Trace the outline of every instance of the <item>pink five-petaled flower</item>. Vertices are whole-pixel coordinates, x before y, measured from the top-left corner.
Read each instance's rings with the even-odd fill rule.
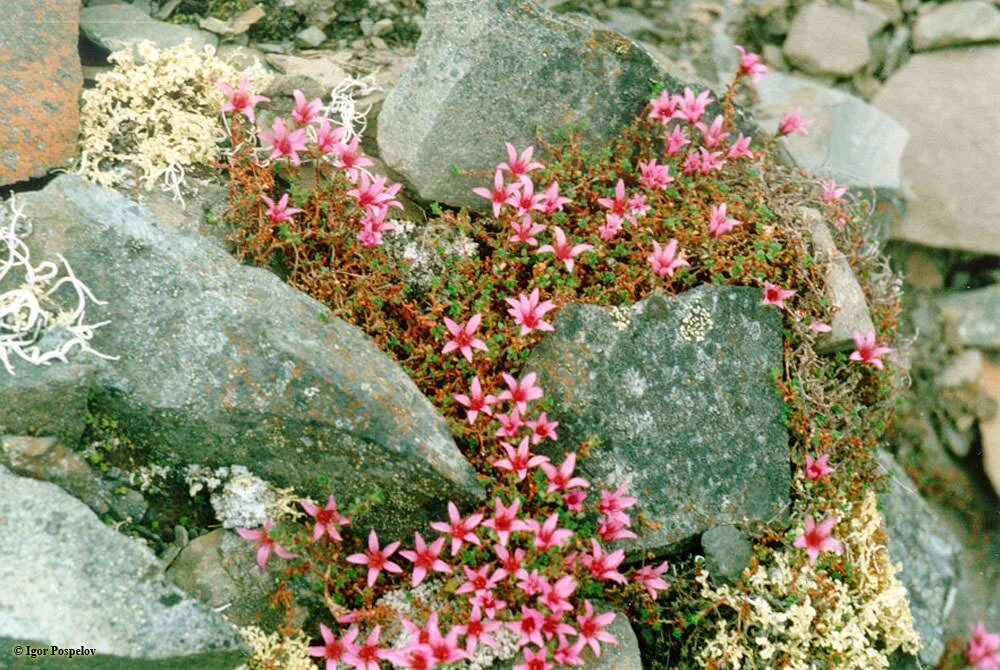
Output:
[[[621,539],[637,538],[636,534],[626,528],[632,524],[630,518],[625,513],[618,513],[614,516],[610,517],[600,517],[598,520],[598,534],[601,539],[606,542]]]
[[[605,555],[603,548],[596,539],[591,538],[593,554],[584,553],[581,557],[581,561],[595,579],[602,581],[613,581],[623,585],[627,584],[627,580],[617,569],[624,559],[624,550],[620,549]]]
[[[517,571],[515,576],[518,581],[517,587],[527,595],[532,596],[542,593],[547,584],[546,580],[543,576],[539,575],[538,570],[534,568],[529,574],[526,569],[522,568]]]
[[[839,186],[833,178],[828,181],[826,180],[821,180],[821,184],[823,189],[822,195],[822,199],[825,204],[832,204],[841,199],[843,195],[847,192],[848,188],[847,186]]]
[[[492,205],[493,216],[498,219],[502,207],[510,201],[515,195],[519,188],[518,183],[512,183],[505,186],[503,172],[498,168],[494,175],[494,186],[492,190],[482,187],[473,188],[473,193],[491,201]]]
[[[321,623],[320,631],[325,645],[309,647],[307,651],[309,656],[326,659],[325,670],[336,670],[339,662],[347,654],[356,654],[359,648],[354,642],[359,633],[357,626],[353,626],[338,640],[329,628]]]
[[[542,627],[543,634],[547,640],[551,640],[556,636],[575,635],[576,631],[568,624],[563,621],[564,612],[554,612],[545,616]]]
[[[524,336],[533,330],[550,331],[554,330],[553,326],[542,318],[547,312],[555,308],[555,304],[549,300],[539,302],[539,288],[534,288],[528,297],[521,293],[517,299],[511,298],[504,299],[511,307],[507,311],[521,327],[520,335]]]
[[[503,545],[497,544],[492,547],[500,561],[500,566],[493,574],[493,578],[499,581],[511,575],[514,575],[520,571],[525,554],[525,550],[518,548],[511,552]]]
[[[721,115],[717,115],[710,126],[700,121],[694,125],[703,133],[705,147],[714,148],[726,140],[731,133],[723,132],[723,127],[724,117]]]
[[[544,648],[545,643],[541,631],[544,615],[538,610],[522,605],[520,619],[506,623],[507,627],[520,635],[517,643],[518,647],[526,645],[530,642]]]
[[[493,593],[488,591],[476,593],[474,597],[469,599],[470,604],[481,607],[484,613],[490,618],[494,618],[497,612],[503,609],[507,605],[506,601],[497,599]]]
[[[669,133],[665,133],[665,153],[670,156],[676,156],[685,145],[690,144],[690,141],[679,125],[675,125]]]
[[[364,174],[361,168],[374,166],[374,164],[370,159],[363,155],[359,149],[360,136],[356,136],[346,144],[338,144],[334,151],[335,159],[335,165],[345,170],[351,182],[356,183],[360,174]]]
[[[378,646],[381,629],[381,625],[376,625],[371,631],[365,641],[362,645],[358,645],[355,651],[346,652],[344,655],[345,662],[349,663],[357,670],[379,670],[379,665],[378,660],[386,657],[388,650]]]
[[[976,670],[998,670],[1000,666],[1000,633],[992,633],[988,631],[982,621],[978,621],[975,625],[969,624],[971,634],[964,656],[967,663]]]
[[[378,245],[383,242],[382,234],[386,231],[395,230],[396,226],[390,222],[385,222],[386,210],[382,209],[367,209],[359,221],[360,227],[357,238],[364,246],[370,248]]]
[[[400,554],[414,564],[412,579],[412,586],[415,587],[421,583],[429,571],[451,574],[452,570],[439,556],[444,547],[445,537],[440,537],[428,546],[419,532],[415,532],[415,551],[401,549]]]
[[[611,212],[621,217],[625,217],[628,200],[626,196],[626,191],[623,179],[619,179],[616,184],[614,198],[599,198],[597,203],[611,210]]]
[[[649,565],[643,566],[635,570],[632,574],[633,581],[641,585],[646,588],[651,598],[655,600],[658,596],[658,591],[668,590],[669,585],[661,576],[668,568],[668,564],[665,560],[663,563],[656,567]]]
[[[495,403],[498,399],[494,396],[489,394],[484,395],[479,378],[475,376],[471,384],[470,395],[464,394],[456,394],[453,396],[456,401],[467,408],[467,417],[470,424],[474,423],[479,412],[492,416],[492,411],[489,406]]]
[[[609,241],[615,237],[622,229],[622,217],[612,212],[607,212],[605,216],[605,223],[599,227],[599,237],[604,241]]]
[[[800,132],[804,134],[808,134],[807,127],[813,121],[801,117],[802,112],[801,108],[797,108],[791,112],[784,112],[778,126],[778,135],[783,136],[788,135],[794,132]]]
[[[345,559],[351,563],[368,566],[367,583],[369,587],[373,586],[380,573],[384,569],[394,573],[402,573],[402,568],[397,564],[387,559],[398,549],[400,542],[393,542],[380,549],[376,531],[371,529],[368,540],[368,549],[363,553],[352,554]]]
[[[677,98],[671,94],[669,90],[665,88],[661,92],[658,98],[650,100],[651,107],[649,112],[647,118],[658,120],[662,124],[667,125],[673,117],[677,103]]]
[[[837,517],[830,517],[817,524],[811,516],[806,516],[805,521],[805,528],[803,532],[794,542],[794,547],[806,549],[809,557],[810,564],[815,564],[817,557],[821,551],[831,551],[838,554],[843,552],[844,548],[843,544],[830,536],[831,531],[838,521]]]
[[[571,203],[572,199],[568,197],[559,195],[559,184],[555,180],[542,194],[543,199],[541,211],[545,214],[551,214],[557,211],[562,211],[565,204]]]
[[[257,541],[257,551],[256,558],[258,566],[262,569],[265,569],[266,563],[272,552],[276,553],[280,558],[289,559],[297,558],[298,556],[287,551],[280,546],[276,542],[270,535],[273,525],[272,521],[266,520],[262,529],[252,530],[237,528],[237,533],[243,538]]]
[[[587,480],[581,477],[573,477],[573,472],[575,468],[576,455],[575,452],[569,452],[566,456],[562,464],[557,468],[550,463],[542,463],[540,466],[546,475],[548,485],[546,493],[550,493],[558,491],[562,491],[575,488],[587,488],[591,485]]]
[[[501,628],[502,624],[491,619],[483,620],[481,608],[477,604],[473,604],[468,622],[454,627],[458,634],[465,636],[465,653],[471,655],[479,643],[482,643],[496,650],[498,644],[491,634]]]
[[[564,262],[568,271],[572,273],[574,270],[575,257],[586,251],[594,249],[593,245],[585,243],[573,245],[568,241],[564,232],[560,227],[554,225],[555,244],[546,244],[537,248],[536,253],[545,253],[547,252],[555,254],[556,258]]]
[[[621,514],[628,518],[624,511],[634,505],[639,499],[625,495],[625,488],[623,484],[614,491],[602,490],[600,494],[599,511],[602,514],[610,517]]]
[[[600,643],[604,642],[617,645],[619,640],[603,629],[615,619],[616,613],[608,612],[595,616],[592,604],[589,600],[584,600],[585,610],[584,615],[576,617],[578,624],[578,639],[574,646],[578,652],[585,646],[589,645],[596,658],[601,655]]]
[[[324,117],[319,119],[319,126],[316,132],[316,147],[321,154],[334,154],[340,145],[344,130],[342,127],[332,128],[329,123],[328,119]]]
[[[524,437],[516,449],[509,443],[501,441],[501,445],[507,454],[507,458],[497,460],[492,463],[495,467],[516,472],[519,481],[524,481],[528,469],[549,462],[548,456],[532,455],[528,452],[529,437]]]
[[[305,500],[300,500],[300,504],[305,511],[316,520],[313,535],[313,542],[317,541],[325,534],[337,541],[343,541],[337,526],[349,524],[349,519],[339,513],[334,495],[330,493],[326,507],[321,508]]]
[[[534,542],[533,546],[537,549],[546,550],[554,546],[562,546],[575,535],[572,530],[557,527],[559,519],[558,514],[554,513],[546,519],[545,523],[540,523],[532,518],[525,521],[534,535]],[[546,467],[544,463],[542,467]]]
[[[248,91],[249,81],[248,74],[244,73],[241,77],[239,87],[235,91],[227,84],[220,81],[216,85],[227,97],[221,108],[221,112],[236,112],[243,113],[251,123],[255,123],[255,116],[254,105],[260,102],[270,102],[269,98],[258,95],[251,96]]]
[[[661,277],[665,275],[672,277],[675,271],[680,267],[689,266],[689,262],[682,257],[678,257],[677,252],[678,240],[672,239],[662,248],[657,241],[653,241],[653,253],[646,258],[650,263],[654,274]]]
[[[650,208],[646,202],[645,195],[641,193],[636,193],[631,196],[628,201],[628,205],[629,213],[634,217],[643,216]],[[635,223],[634,218],[631,218],[632,222]]]
[[[558,436],[555,431],[560,422],[548,421],[547,412],[541,412],[538,418],[532,421],[527,421],[526,424],[532,430],[531,439],[532,445],[536,445],[546,438],[553,440],[557,440]]]
[[[271,147],[272,151],[269,158],[273,160],[282,157],[288,157],[296,167],[302,163],[297,152],[306,150],[306,143],[305,130],[301,128],[290,132],[280,117],[276,117],[272,124],[272,133],[259,133],[260,140]]]
[[[736,140],[732,143],[725,156],[730,159],[745,158],[753,158],[755,154],[749,149],[752,138],[739,133]]]
[[[563,501],[569,511],[582,512],[582,504],[587,497],[587,492],[578,489],[570,491],[564,493],[563,497]]]
[[[796,290],[782,288],[765,280],[764,284],[762,304],[775,306],[779,308],[785,308],[785,300],[795,294]]]
[[[699,147],[700,158],[698,170],[701,174],[706,175],[714,171],[719,170],[723,167],[726,161],[723,157],[723,151],[715,151],[711,152],[704,147]]]
[[[265,212],[269,219],[273,223],[280,223],[290,221],[293,214],[304,211],[302,209],[294,208],[288,208],[287,206],[290,194],[286,193],[281,196],[277,203],[267,196],[262,194],[261,198],[268,206]]]
[[[367,172],[360,172],[360,183],[353,189],[346,191],[346,195],[353,197],[360,208],[375,212],[384,212],[391,206],[402,209],[401,203],[393,198],[401,188],[401,184],[393,184],[386,189],[387,177],[380,175],[375,176],[374,181],[369,180]]]
[[[683,94],[678,101],[678,108],[674,115],[675,118],[679,118],[684,120],[691,124],[697,123],[701,118],[707,106],[715,100],[711,96],[711,91],[707,89],[695,96],[689,87],[685,87]]]
[[[448,501],[449,522],[432,522],[430,527],[451,537],[451,553],[454,557],[464,542],[468,542],[480,546],[480,540],[472,531],[482,520],[484,516],[481,512],[471,515],[466,519],[462,518],[454,502]]]
[[[501,546],[507,546],[511,532],[531,530],[524,521],[517,518],[521,500],[515,498],[509,507],[505,507],[500,498],[495,497],[495,513],[493,517],[484,521],[482,525],[493,530],[497,534]]]
[[[816,481],[828,474],[834,472],[834,469],[828,465],[830,454],[824,454],[814,461],[809,454],[806,454],[806,475],[809,480]]]
[[[882,346],[877,343],[875,334],[873,331],[864,336],[858,332],[854,332],[854,338],[856,345],[856,350],[850,354],[850,360],[872,365],[879,370],[884,370],[884,364],[880,357],[893,351],[888,347]]]
[[[533,146],[527,147],[519,156],[514,146],[510,142],[505,142],[508,157],[508,161],[503,163],[498,164],[497,169],[506,171],[510,173],[513,179],[517,179],[534,170],[544,168],[542,163],[531,160],[533,152]]]
[[[768,67],[760,62],[760,56],[752,52],[747,52],[742,46],[736,45],[733,47],[738,50],[740,54],[739,73],[742,76],[749,75],[754,83],[758,82],[762,74],[768,73]]]
[[[526,373],[519,381],[507,373],[502,373],[503,378],[509,389],[502,392],[498,397],[499,401],[508,400],[515,404],[519,412],[526,413],[528,402],[541,398],[544,394],[543,390],[534,383],[538,375],[534,372]]]
[[[470,364],[473,360],[473,349],[488,351],[486,344],[480,339],[473,337],[481,322],[481,314],[476,313],[466,322],[459,324],[447,317],[443,318],[446,327],[452,339],[443,347],[442,353],[447,354],[458,349]]]
[[[709,229],[711,236],[715,237],[719,237],[729,232],[738,225],[743,223],[736,219],[727,217],[727,203],[711,207]]]
[[[530,177],[522,176],[519,181],[520,185],[520,189],[514,192],[508,202],[516,209],[516,216],[523,216],[533,211],[542,211],[544,208],[544,196],[534,194],[534,184]]]
[[[524,243],[530,246],[538,246],[538,241],[534,236],[538,233],[546,229],[545,225],[535,223],[529,214],[525,214],[518,220],[511,220],[510,225],[514,232],[508,239],[510,241]]]
[[[441,666],[466,658],[466,653],[458,645],[457,641],[459,633],[458,627],[452,627],[446,635],[442,636],[438,624],[438,612],[433,612],[429,617],[425,628],[428,632],[428,639],[427,643],[436,666]]]
[[[515,408],[513,412],[508,415],[497,413],[493,416],[502,426],[496,431],[495,436],[509,439],[516,437],[521,427],[525,425],[520,415],[520,412]]]
[[[297,89],[293,91],[293,97],[295,101],[295,105],[292,111],[292,117],[299,126],[304,126],[315,120],[322,106],[322,102],[319,98],[315,98],[311,101],[307,101],[304,95],[301,91]]]
[[[669,175],[669,165],[657,164],[657,160],[654,158],[648,161],[640,161],[638,165],[640,170],[640,184],[647,188],[654,190],[665,189],[669,183],[673,182],[674,178]]]
[[[560,665],[569,665],[580,666],[584,665],[584,661],[575,646],[570,644],[568,640],[564,634],[558,634],[558,645],[553,654],[553,660]]]
[[[476,593],[491,590],[496,583],[500,580],[494,575],[489,574],[491,566],[488,563],[475,570],[467,566],[462,566],[468,580],[461,584],[455,592],[458,595],[469,593]]]
[[[553,666],[548,660],[548,651],[545,646],[541,646],[538,650],[532,651],[528,646],[523,649],[524,662],[514,665],[512,670],[552,670]]]
[[[540,603],[549,609],[552,613],[559,613],[574,610],[574,605],[567,601],[577,587],[577,581],[572,575],[565,575],[553,584],[546,584],[541,595],[538,599]]]

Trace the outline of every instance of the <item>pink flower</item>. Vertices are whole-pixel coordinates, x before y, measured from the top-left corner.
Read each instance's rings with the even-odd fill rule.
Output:
[[[341,145],[341,140],[344,132],[343,127],[331,128],[328,119],[320,117],[319,126],[316,132],[316,145],[321,154],[331,154],[335,153]]]
[[[493,575],[488,574],[491,566],[487,564],[475,570],[467,566],[462,566],[468,580],[462,584],[456,589],[455,593],[459,595],[467,593],[476,593],[491,590],[500,579]]]
[[[560,227],[554,225],[555,244],[547,244],[542,246],[537,249],[536,253],[551,253],[555,254],[556,258],[564,262],[568,271],[572,273],[574,270],[575,257],[586,251],[594,249],[593,245],[584,243],[573,245],[568,241],[564,232]]]
[[[272,151],[269,157],[272,160],[284,157],[288,157],[296,167],[302,163],[297,152],[306,150],[305,129],[299,129],[289,132],[281,118],[276,116],[272,124],[272,133],[259,133],[259,140],[271,147]]]
[[[788,135],[794,132],[800,132],[804,134],[808,134],[806,127],[813,122],[812,121],[801,117],[802,112],[801,108],[797,108],[791,112],[784,112],[778,126],[778,135],[783,136]]]
[[[528,402],[541,398],[544,394],[543,390],[535,384],[537,375],[534,371],[526,374],[519,380],[507,373],[502,373],[503,378],[509,389],[502,392],[498,397],[499,401],[508,400],[515,404],[518,410],[522,413],[526,413]]]
[[[540,604],[545,606],[552,612],[556,614],[567,611],[571,611],[575,608],[568,600],[577,586],[577,581],[572,575],[565,575],[558,580],[555,584],[546,584],[539,599]]]
[[[626,195],[625,186],[623,180],[619,179],[616,184],[614,198],[599,198],[597,203],[611,210],[611,212],[621,217],[625,217],[628,201]]]
[[[828,324],[821,322],[817,320],[813,320],[809,326],[810,330],[817,333],[827,333],[832,331],[832,327]]]
[[[562,464],[557,468],[550,463],[542,463],[540,466],[545,473],[548,483],[547,493],[566,490],[576,488],[587,488],[591,485],[587,480],[581,477],[573,477],[573,473],[575,466],[576,455],[575,452],[569,452],[566,456]]]
[[[356,654],[360,646],[353,643],[359,632],[356,626],[352,626],[343,637],[338,640],[327,626],[321,623],[320,631],[325,645],[309,647],[307,651],[309,656],[326,659],[325,670],[336,670],[338,666],[338,661],[342,660],[346,654]]]
[[[608,542],[621,539],[629,539],[638,537],[635,533],[626,528],[631,525],[631,521],[628,515],[623,513],[619,513],[611,517],[600,517],[598,520],[598,535],[602,541]]]
[[[811,516],[806,516],[805,521],[805,530],[794,542],[794,547],[806,549],[809,557],[810,564],[814,564],[821,551],[831,551],[838,554],[842,553],[845,545],[830,536],[831,531],[838,521],[837,517],[830,517],[816,524]]]
[[[740,52],[739,75],[743,76],[749,75],[754,83],[758,82],[762,75],[768,73],[768,67],[760,62],[760,58],[758,54],[746,51],[742,46],[736,45],[733,47]]]
[[[677,239],[671,239],[662,249],[657,241],[653,241],[653,253],[646,258],[650,263],[654,274],[661,277],[665,275],[672,277],[675,271],[680,267],[689,266],[688,261],[676,254],[678,243]]]
[[[379,666],[378,659],[385,658],[386,650],[378,646],[381,629],[381,625],[376,625],[369,634],[363,645],[358,645],[355,651],[349,651],[344,653],[344,661],[353,665],[356,670],[379,670]]]
[[[707,89],[695,96],[689,87],[685,87],[683,95],[678,102],[678,110],[674,113],[675,118],[679,118],[684,120],[691,124],[697,123],[701,118],[705,110],[714,100],[711,96],[711,92]]]
[[[389,661],[408,670],[432,670],[436,667],[430,648],[425,644],[409,644],[401,649],[387,649],[379,652],[378,657]]]
[[[525,553],[524,549],[517,548],[512,553],[508,551],[506,547],[500,544],[496,544],[493,549],[500,561],[500,567],[493,574],[493,578],[499,581],[517,573],[521,571]],[[528,530],[525,526],[524,530]]]
[[[661,576],[668,568],[668,564],[666,561],[657,567],[647,565],[637,569],[632,574],[633,580],[646,588],[651,598],[655,600],[658,596],[658,591],[668,590],[669,585]]]
[[[556,649],[553,653],[553,660],[560,665],[571,665],[580,666],[584,665],[584,660],[579,656],[579,652],[574,645],[570,645],[568,640],[565,635],[561,634],[558,637],[558,645]]]
[[[547,582],[543,576],[539,575],[538,570],[534,568],[530,573],[523,568],[518,570],[515,576],[518,580],[517,587],[527,595],[532,596],[542,593],[547,585]]]
[[[498,644],[491,634],[502,627],[502,623],[491,620],[483,620],[481,608],[473,603],[468,623],[455,626],[453,630],[457,631],[459,635],[465,636],[465,653],[470,656],[480,642],[496,650]]]
[[[257,551],[256,558],[258,566],[262,569],[265,569],[266,563],[272,552],[285,559],[291,559],[299,557],[287,551],[280,546],[276,542],[270,535],[273,525],[273,521],[267,520],[264,524],[263,529],[252,530],[237,528],[237,533],[243,538],[257,541]]]
[[[547,640],[551,640],[556,636],[575,635],[576,631],[573,627],[563,621],[564,612],[553,612],[545,616],[541,629],[543,634]]]
[[[547,412],[541,412],[538,418],[532,421],[528,421],[526,425],[532,430],[531,441],[533,445],[537,445],[544,439],[558,440],[558,437],[555,431],[560,422],[548,421]]]
[[[564,205],[572,202],[571,198],[559,195],[559,185],[557,181],[553,181],[542,195],[543,198],[541,211],[545,214],[551,214],[557,211],[563,211]]]
[[[472,531],[482,520],[484,515],[480,513],[473,514],[463,520],[454,502],[448,501],[449,522],[433,522],[429,525],[434,529],[451,536],[451,553],[454,557],[465,541],[480,547],[479,538]]]
[[[412,586],[415,587],[421,583],[429,571],[451,574],[452,570],[439,556],[443,548],[446,538],[440,537],[428,547],[419,532],[415,532],[415,551],[407,550],[400,551],[401,555],[411,561],[414,565],[412,580]]]
[[[511,220],[510,225],[514,232],[508,239],[510,241],[524,243],[530,246],[537,246],[538,240],[534,236],[546,229],[546,225],[535,224],[529,214],[525,214],[517,221]]]
[[[612,581],[624,585],[628,584],[625,578],[617,569],[624,559],[624,550],[620,549],[605,555],[603,548],[596,539],[591,538],[593,554],[584,553],[581,557],[581,561],[595,579],[602,581]]]
[[[764,284],[762,304],[775,306],[779,308],[786,308],[784,301],[796,293],[796,290],[781,288],[765,280]]]
[[[504,170],[509,172],[513,179],[517,179],[534,170],[544,168],[543,163],[531,161],[533,150],[533,146],[528,147],[518,156],[516,149],[511,143],[505,141],[508,157],[508,162],[501,163],[497,166],[498,170]]]
[[[622,217],[612,212],[607,212],[605,216],[605,223],[599,227],[599,235],[601,240],[609,241],[615,237],[622,229]]]
[[[538,645],[544,649],[545,643],[541,633],[541,628],[544,618],[541,612],[522,604],[521,609],[521,618],[515,621],[507,622],[507,627],[519,634],[518,646],[523,646],[532,643]]]
[[[554,546],[563,546],[574,534],[572,530],[557,527],[559,519],[558,514],[553,514],[548,517],[544,523],[539,523],[537,520],[529,519],[525,521],[529,528],[534,534],[534,547],[537,549],[546,550]],[[546,463],[541,466],[545,467]]]
[[[315,98],[311,101],[307,102],[303,93],[299,90],[293,90],[293,96],[295,101],[295,105],[292,112],[292,117],[299,126],[305,126],[314,120],[317,116],[322,106],[321,99]]]
[[[718,151],[710,152],[704,147],[699,147],[698,149],[700,156],[699,172],[704,175],[710,174],[711,172],[719,170],[723,167],[726,161],[723,157],[723,151]]]
[[[442,354],[447,354],[458,349],[470,364],[473,360],[473,348],[483,351],[488,351],[486,344],[480,339],[473,337],[481,322],[481,314],[476,313],[466,322],[459,324],[447,317],[443,317],[445,325],[452,338],[442,349]]]
[[[384,213],[390,206],[402,209],[401,203],[394,199],[402,184],[393,184],[386,189],[387,177],[380,175],[375,176],[374,181],[370,181],[367,172],[360,172],[360,183],[353,189],[346,191],[346,195],[350,196],[356,200],[358,206],[363,209],[374,212],[379,211]]]
[[[356,238],[366,247],[375,247],[383,242],[382,234],[387,231],[396,229],[395,225],[385,221],[386,210],[382,209],[375,210],[371,209],[366,210],[359,222],[361,227]]]
[[[362,155],[359,149],[360,137],[356,136],[346,144],[338,144],[334,152],[335,166],[344,169],[352,183],[356,183],[360,174],[364,172],[360,168],[370,167],[374,165],[370,159]]]
[[[517,475],[519,481],[523,481],[527,474],[527,470],[531,468],[548,462],[548,457],[537,455],[531,455],[528,450],[529,437],[524,437],[516,449],[511,444],[501,441],[501,445],[508,457],[493,462],[494,466],[500,469],[514,471]]]
[[[307,513],[315,519],[315,523],[313,535],[313,542],[318,541],[324,534],[328,534],[331,539],[342,542],[342,538],[339,533],[338,526],[349,524],[349,519],[338,512],[334,495],[330,494],[326,507],[321,508],[305,500],[301,500],[300,504]]]
[[[658,164],[655,158],[648,161],[640,161],[638,165],[640,169],[640,182],[644,187],[655,190],[665,189],[669,183],[673,182],[674,178],[669,175],[669,166]]]
[[[685,159],[681,165],[681,172],[686,175],[693,175],[702,172],[702,162],[700,153],[696,151],[691,151],[685,158]]]
[[[469,599],[470,604],[481,608],[486,615],[491,618],[495,617],[497,612],[503,609],[507,603],[502,600],[498,600],[492,592],[486,591],[477,593],[474,597]]]
[[[854,332],[854,338],[856,345],[856,350],[849,356],[850,360],[872,365],[879,370],[884,370],[884,365],[881,356],[891,353],[892,349],[877,344],[874,331],[863,336],[858,332]]]
[[[603,629],[615,619],[616,615],[612,612],[607,612],[595,616],[592,605],[589,600],[585,600],[585,614],[576,617],[578,624],[578,639],[574,646],[578,652],[585,646],[589,645],[595,656],[599,657],[601,653],[600,644],[602,642],[617,645],[619,640]]]
[[[492,416],[492,411],[489,406],[493,404],[497,401],[496,397],[492,395],[484,395],[481,386],[478,376],[475,376],[471,384],[471,395],[463,394],[456,394],[453,396],[456,401],[467,408],[467,417],[470,424],[474,423],[479,412]]]
[[[251,96],[248,91],[249,83],[248,74],[244,73],[241,77],[240,84],[235,91],[228,85],[220,81],[215,85],[228,97],[221,107],[221,112],[236,112],[243,113],[251,123],[255,123],[255,116],[254,105],[260,102],[270,102],[269,98],[257,95]]]
[[[507,311],[521,327],[520,335],[525,336],[533,330],[550,331],[554,330],[553,326],[542,318],[547,312],[555,308],[555,304],[549,300],[539,302],[539,291],[536,287],[528,297],[521,293],[517,299],[509,298],[504,299],[511,307]]]
[[[843,195],[847,192],[848,188],[847,186],[838,186],[835,180],[833,179],[827,181],[821,179],[822,189],[823,187],[822,199],[825,204],[832,204],[841,199]]]
[[[734,218],[727,218],[727,203],[711,207],[709,226],[709,233],[714,237],[719,237],[731,231],[735,226],[740,225],[742,222]]]
[[[525,425],[520,415],[520,412],[516,409],[509,415],[497,413],[494,418],[502,424],[495,434],[496,437],[501,437],[510,439],[516,437],[521,427]]]
[[[654,119],[665,125],[673,118],[677,103],[677,99],[667,89],[663,89],[660,94],[659,97],[650,101],[651,108],[646,118]]]
[[[524,663],[517,664],[513,666],[512,670],[552,670],[553,666],[548,660],[548,652],[546,647],[542,646],[534,652],[526,646],[523,651],[524,659]]]
[[[400,542],[393,542],[380,549],[376,532],[371,529],[368,541],[368,549],[363,553],[352,554],[345,559],[351,563],[368,566],[367,583],[369,587],[373,586],[380,573],[384,569],[394,573],[402,573],[402,568],[397,564],[387,559],[398,549]]]
[[[722,128],[724,120],[723,115],[717,115],[713,121],[710,127],[700,121],[694,125],[703,133],[705,147],[714,148],[726,140],[730,133],[724,132]]]
[[[287,205],[289,198],[289,194],[284,193],[277,203],[267,196],[262,194],[261,198],[268,206],[266,214],[272,223],[280,223],[290,221],[293,214],[304,211],[302,209],[294,208],[288,208]]]
[[[429,634],[427,643],[436,666],[444,665],[466,658],[466,652],[459,648],[457,640],[459,633],[458,628],[453,626],[446,635],[442,636],[438,624],[438,615],[436,611],[429,616],[426,628]]]
[[[582,512],[582,505],[588,494],[584,491],[578,489],[565,492],[563,496],[563,501],[569,511]]]
[[[515,498],[509,507],[505,507],[498,496],[495,500],[495,516],[481,523],[484,527],[493,529],[499,538],[500,546],[507,546],[511,532],[531,530],[524,521],[517,519],[520,504],[520,500]]]
[[[645,195],[641,193],[636,193],[631,196],[628,201],[628,209],[632,217],[628,217],[635,223],[634,217],[642,216],[650,209],[646,202]]]
[[[533,211],[540,211],[544,210],[544,206],[543,202],[546,197],[534,194],[534,184],[530,178],[526,176],[522,176],[519,181],[520,183],[520,189],[514,192],[510,197],[508,203],[516,208],[516,216],[523,216]]]
[[[502,207],[509,202],[511,198],[515,196],[519,187],[516,183],[505,185],[502,171],[498,168],[494,175],[494,186],[492,190],[482,187],[473,188],[473,193],[491,201],[492,205],[493,216],[498,219]]]
[[[680,126],[675,125],[671,131],[665,134],[665,153],[670,156],[676,156],[685,145],[690,144],[690,141]]]
[[[739,133],[736,140],[732,143],[725,156],[730,159],[745,158],[753,158],[755,154],[749,149],[752,138]]]
[[[829,454],[824,454],[814,461],[809,454],[806,454],[806,475],[809,480],[815,481],[830,473],[834,472],[834,469],[828,466]]]
[[[612,516],[623,513],[627,509],[633,506],[638,500],[637,498],[624,495],[625,489],[623,484],[613,492],[606,490],[601,490],[600,497],[599,510],[601,514],[608,516]]]
[[[986,630],[984,622],[980,621],[973,625],[968,625],[971,633],[967,649],[964,656],[967,663],[976,670],[997,670],[1000,666],[1000,633],[992,633]]]

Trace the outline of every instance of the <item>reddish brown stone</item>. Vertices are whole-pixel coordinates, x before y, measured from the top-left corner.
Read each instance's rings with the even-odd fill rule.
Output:
[[[82,85],[81,68],[77,52],[80,0],[34,0],[30,2],[3,2],[0,8],[0,136],[0,185],[44,175],[50,169],[63,166],[74,156],[79,119],[79,98]]]

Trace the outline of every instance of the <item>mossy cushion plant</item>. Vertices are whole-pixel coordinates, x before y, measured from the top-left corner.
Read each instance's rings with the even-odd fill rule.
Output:
[[[386,250],[414,225],[389,216],[400,209],[399,186],[372,172],[353,129],[331,125],[321,102],[298,97],[290,119],[274,119],[270,131],[258,134],[249,121],[254,105],[248,94],[228,102],[230,205],[227,216],[242,257],[280,270],[288,282],[327,304],[337,316],[362,328],[402,366],[448,419],[456,441],[490,494],[483,509],[459,510],[411,538],[386,538],[351,523],[358,503],[302,501],[303,512],[242,533],[257,544],[259,564],[283,572],[276,602],[306,604],[313,643],[305,652],[332,667],[482,667],[509,658],[522,670],[574,664],[620,641],[606,629],[620,615],[636,623],[649,667],[760,668],[885,668],[895,650],[915,651],[917,643],[905,596],[888,558],[875,499],[880,480],[873,456],[892,413],[892,393],[902,375],[887,345],[898,311],[897,282],[864,235],[863,221],[842,187],[784,168],[772,159],[775,137],[761,142],[734,127],[735,102],[743,84],[766,71],[756,55],[740,49],[740,68],[718,102],[711,91],[655,91],[645,111],[605,150],[587,154],[571,131],[533,147],[506,146],[506,159],[486,173],[477,193],[490,202],[488,214],[436,209],[429,226],[448,226],[463,243],[440,249],[441,274],[420,285],[408,283],[407,260]],[[643,533],[647,522],[629,510],[637,501],[617,482],[592,482],[576,474],[576,464],[598,445],[583,441],[557,463],[537,453],[540,444],[559,439],[559,423],[525,358],[569,301],[626,306],[656,290],[671,296],[703,283],[759,287],[763,304],[780,312],[785,329],[785,368],[775,381],[784,399],[793,470],[793,509],[788,522],[745,529],[755,540],[755,558],[735,585],[714,584],[697,557],[677,558],[670,565],[650,555],[626,565],[624,552],[607,544]],[[814,257],[810,233],[798,212],[803,205],[819,208],[865,290],[876,330],[855,335],[855,352],[818,355],[816,345],[834,314],[825,285],[827,257]],[[809,130],[798,109],[781,120],[778,136]]]

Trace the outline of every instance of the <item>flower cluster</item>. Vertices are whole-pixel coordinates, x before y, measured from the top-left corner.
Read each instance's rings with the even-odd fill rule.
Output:
[[[966,662],[976,670],[998,670],[1000,666],[1000,633],[992,633],[986,630],[984,622],[980,621],[973,625],[969,626],[971,633],[965,655]]]

